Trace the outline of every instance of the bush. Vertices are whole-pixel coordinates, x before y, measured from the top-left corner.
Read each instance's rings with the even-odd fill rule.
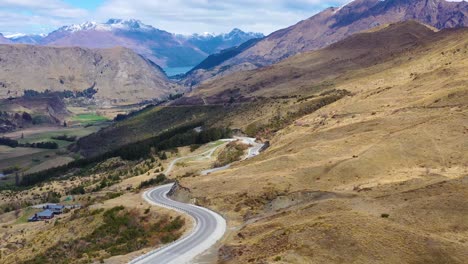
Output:
[[[86,192],[84,188],[84,186],[83,186],[79,185],[81,186],[76,187],[69,191],[71,192],[68,192],[72,195],[82,195],[86,193]]]
[[[202,146],[199,144],[193,144],[191,145],[190,146],[190,151],[192,152],[196,150]]]
[[[221,167],[234,162],[240,160],[245,151],[248,147],[247,145],[243,144],[239,144],[236,142],[232,142],[227,145],[227,146],[219,155],[217,160],[215,163],[215,167]]]
[[[145,181],[141,182],[139,188],[140,189],[154,185],[157,185],[163,183],[167,180],[166,176],[164,174],[160,174],[156,176],[158,177]]]
[[[385,213],[384,213],[380,215],[382,216],[380,217],[385,218],[389,218],[389,214]]]

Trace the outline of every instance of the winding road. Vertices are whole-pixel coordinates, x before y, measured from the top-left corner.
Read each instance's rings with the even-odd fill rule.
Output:
[[[166,264],[178,264],[191,263],[195,257],[209,249],[218,241],[222,238],[226,230],[226,222],[224,218],[218,214],[208,209],[198,206],[179,202],[172,200],[167,196],[174,184],[167,184],[144,192],[143,197],[150,204],[174,210],[187,215],[193,219],[194,226],[190,233],[178,240],[161,248],[152,251],[133,260],[128,263],[135,264],[147,264],[151,263]],[[247,138],[237,138],[251,145],[245,158],[244,159],[250,158],[259,154],[259,151],[263,145],[255,142],[255,139]],[[182,157],[172,161],[165,172],[167,176],[172,170],[175,164],[182,159],[191,158],[198,156],[206,156],[210,157],[219,146],[216,146],[209,150],[198,155]],[[227,139],[223,141],[231,141],[237,139]]]
[[[167,197],[168,192],[172,189],[173,184],[168,184],[148,191],[143,194],[143,198],[150,204],[174,210],[188,215],[194,219],[195,226],[189,234],[171,244],[150,252],[131,261],[132,264],[148,264],[146,263],[177,264],[190,263],[193,258],[207,250],[217,242],[224,235],[226,228],[226,222],[224,218],[218,214],[205,208],[190,204],[187,204],[175,201]]]

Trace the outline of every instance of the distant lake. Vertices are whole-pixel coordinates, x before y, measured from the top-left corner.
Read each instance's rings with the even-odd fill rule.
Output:
[[[184,74],[191,70],[193,67],[193,66],[191,67],[176,67],[170,68],[172,67],[164,68],[165,73],[166,71],[167,76],[172,76],[180,74]]]

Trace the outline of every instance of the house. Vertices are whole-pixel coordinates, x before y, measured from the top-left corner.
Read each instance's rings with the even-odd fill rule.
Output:
[[[54,216],[54,212],[50,210],[44,210],[44,211],[34,214],[32,217],[28,218],[28,222],[34,222],[44,220],[48,220],[53,218]]]
[[[45,220],[52,219],[54,216],[54,212],[50,210],[46,209],[48,210],[45,210],[36,214],[38,219],[41,220]]]
[[[62,214],[65,207],[64,205],[54,204],[51,204],[44,206],[44,209],[47,209],[51,211],[55,214]]]

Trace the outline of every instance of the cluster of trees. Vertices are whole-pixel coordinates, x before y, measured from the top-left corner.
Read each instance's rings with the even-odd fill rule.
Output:
[[[76,160],[62,166],[27,175],[25,175],[19,185],[25,187],[34,185],[52,178],[55,178],[66,175],[70,170],[91,166],[98,163],[113,157],[120,157],[127,160],[137,160],[149,158],[153,154],[178,147],[187,146],[195,144],[203,144],[224,138],[230,138],[232,133],[230,129],[226,128],[212,128],[204,130],[200,132],[193,130],[203,124],[197,123],[193,124],[179,127],[149,139],[127,145],[116,150],[91,158]]]
[[[36,143],[29,143],[19,144],[19,146],[24,147],[36,148],[47,149],[58,149],[59,146],[58,145],[56,142],[38,142]]]
[[[18,147],[19,144],[17,140],[9,139],[11,138],[1,137],[0,140],[0,145],[3,145],[8,146],[14,148]]]
[[[11,174],[17,172],[18,172],[22,169],[20,167],[16,166],[12,166],[10,167],[4,168],[2,171],[3,174],[6,175]]]
[[[131,111],[130,113],[126,114],[118,114],[113,120],[117,122],[125,120],[129,118],[137,115],[147,110],[155,107],[162,104],[162,103],[166,103],[168,101],[172,101],[182,97],[185,94],[181,93],[177,93],[175,94],[170,94],[166,100],[158,101],[151,103],[148,104],[143,108],[139,110]]]
[[[175,94],[171,94],[168,96],[168,100],[170,101],[175,100],[182,97],[184,94],[182,93],[177,93]]]
[[[47,149],[57,149],[59,145],[55,142],[47,142],[27,143],[20,143],[16,140],[11,139],[9,138],[3,137],[1,138],[0,139],[0,145],[3,145],[8,146],[13,148],[20,147],[40,148]]]
[[[121,121],[128,119],[130,117],[136,116],[137,115],[149,109],[151,109],[156,106],[158,105],[156,104],[151,104],[147,105],[143,108],[139,110],[135,110],[130,112],[131,113],[125,114],[118,114],[114,119],[114,121],[118,122]]]
[[[111,156],[119,156],[124,159],[131,160],[136,160],[149,157],[150,153],[196,144],[203,144],[220,139],[231,137],[232,131],[226,128],[212,128],[198,132],[193,129],[200,126],[198,125],[190,125],[188,126],[181,127],[149,139],[127,145],[117,150]]]
[[[42,92],[39,92],[34,90],[28,89],[29,90],[24,90],[24,97],[35,98],[35,97],[52,96],[57,96],[61,98],[93,98],[93,97],[97,92],[98,91],[94,89],[94,84],[93,87],[91,87],[82,91],[72,91],[68,90],[58,91],[52,91],[48,89]]]

